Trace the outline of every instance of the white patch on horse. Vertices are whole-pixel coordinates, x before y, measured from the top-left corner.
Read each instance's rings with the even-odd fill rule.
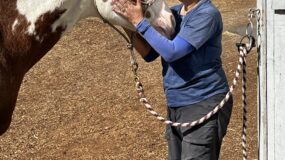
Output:
[[[18,19],[16,19],[13,24],[12,27],[12,32],[14,32],[16,28],[19,23]]]
[[[20,14],[25,16],[26,19],[29,24],[30,24],[27,29],[27,34],[32,35],[36,35],[35,26],[35,24],[40,16],[44,14],[49,12],[51,13],[57,8],[61,6],[63,2],[63,0],[17,0],[17,9]],[[38,7],[35,7],[36,6]]]

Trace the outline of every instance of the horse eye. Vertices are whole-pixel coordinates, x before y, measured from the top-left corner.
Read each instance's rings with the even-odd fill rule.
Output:
[[[145,17],[147,18],[151,18],[151,13],[148,11],[145,12]]]

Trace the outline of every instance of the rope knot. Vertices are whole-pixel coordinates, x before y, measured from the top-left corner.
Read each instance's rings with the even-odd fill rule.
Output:
[[[138,65],[138,63],[134,61],[131,62],[132,67],[132,71],[133,71],[135,75],[137,75]]]
[[[128,49],[133,49],[133,44],[132,43],[128,43],[127,46]]]

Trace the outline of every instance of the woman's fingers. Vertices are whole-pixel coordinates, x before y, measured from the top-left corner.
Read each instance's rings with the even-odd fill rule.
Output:
[[[130,1],[128,0],[112,0],[113,10],[116,13],[123,17],[135,26],[142,18],[143,20],[143,16],[140,2],[142,1],[138,0]]]
[[[122,16],[126,15],[124,14],[126,10],[125,7],[124,5],[123,7],[122,1],[117,0],[113,0],[112,3],[113,7],[113,11],[120,15],[124,15]]]
[[[112,6],[119,8],[117,9],[121,9],[125,8],[124,4],[122,2],[118,0],[114,0],[112,4],[114,5]]]
[[[125,12],[128,7],[128,5],[126,1],[124,0],[113,0],[112,3],[112,4],[114,7],[112,8],[116,8],[116,9],[121,11],[124,12]]]
[[[113,11],[123,17],[126,17],[127,16],[124,10],[117,8],[119,7],[114,6],[113,9]]]
[[[136,6],[141,6],[141,0],[136,0]]]
[[[122,7],[120,8],[124,8],[128,7],[129,3],[128,5],[128,0],[112,0],[112,5],[116,5]]]

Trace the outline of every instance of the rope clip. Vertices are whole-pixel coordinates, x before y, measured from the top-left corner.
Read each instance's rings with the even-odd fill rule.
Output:
[[[248,21],[249,21],[246,27],[246,35],[243,37],[242,38],[240,42],[235,45],[238,47],[238,51],[240,51],[242,48],[246,50],[248,54],[252,49],[252,48],[256,47],[256,41],[254,35],[253,37],[254,28],[253,21],[255,18],[258,22],[260,19],[260,11],[261,10],[252,8],[249,10],[248,17]]]

